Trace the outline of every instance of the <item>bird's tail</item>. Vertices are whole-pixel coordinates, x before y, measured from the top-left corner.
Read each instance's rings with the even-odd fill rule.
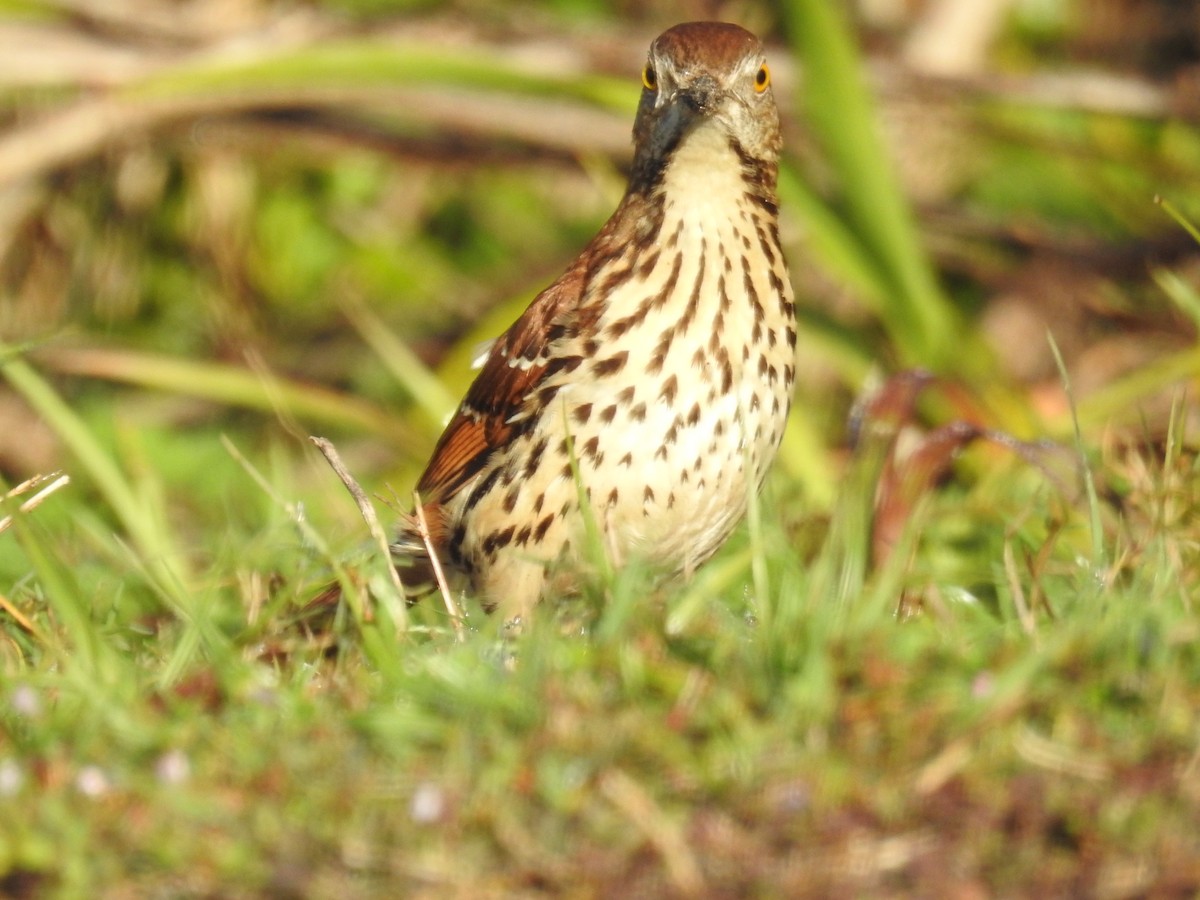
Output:
[[[392,564],[397,570],[407,603],[411,605],[439,588],[431,556],[432,540],[426,540],[419,521],[415,514],[407,514],[402,516],[395,540],[389,546]],[[339,580],[327,584],[305,604],[305,612],[312,612],[337,606],[343,596],[344,588]],[[354,572],[349,572],[352,579],[356,577]]]
[[[397,536],[389,546],[392,562],[397,570],[407,598],[410,603],[437,589],[437,583],[431,553],[436,551],[431,541],[426,539],[415,513],[402,516]]]

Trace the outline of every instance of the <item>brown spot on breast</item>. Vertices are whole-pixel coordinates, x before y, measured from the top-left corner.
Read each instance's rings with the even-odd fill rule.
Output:
[[[643,299],[634,312],[611,323],[606,330],[610,337],[619,337],[635,326],[640,325],[656,302],[656,296],[652,295]]]
[[[634,323],[634,316],[631,315],[614,321],[606,327],[606,334],[611,338],[618,338],[631,328]]]
[[[747,297],[751,304],[757,307],[761,306],[756,288],[753,281],[750,262],[748,257],[744,255],[741,258],[741,264],[743,276],[743,288]],[[758,311],[756,311],[756,319],[758,316]]]
[[[515,461],[511,460],[502,468],[501,486],[506,487],[512,485],[516,478],[516,470]]]
[[[676,327],[680,333],[685,333],[694,319],[698,309],[707,268],[706,262],[707,246],[706,240],[702,238],[697,272],[686,308]]]
[[[781,310],[786,314],[790,312],[784,291],[784,284],[782,280],[775,270],[771,269],[768,273],[769,282],[773,290],[779,295],[781,302]]]
[[[659,399],[664,401],[669,405],[673,404],[678,388],[677,377],[673,373],[663,384],[659,394]]]
[[[593,371],[597,377],[608,377],[616,374],[624,367],[628,359],[628,351],[622,351],[611,356],[596,362],[593,367]]]
[[[525,463],[523,474],[524,478],[528,479],[532,477],[540,464],[543,455],[548,445],[548,438],[543,436],[536,441],[530,451]]]
[[[465,505],[465,509],[470,510],[479,503],[484,497],[488,495],[495,486],[501,474],[501,470],[497,467],[492,470],[479,484],[474,487],[468,497]]]
[[[760,248],[772,266],[774,266],[776,261],[776,252],[761,225],[756,226],[756,231]]]
[[[577,424],[584,425],[588,422],[592,409],[592,403],[584,403],[576,406],[571,415]]]
[[[682,235],[684,221],[680,220],[676,228],[668,238],[666,242],[666,248],[669,250],[674,250],[678,248],[679,242]],[[678,267],[681,263],[681,256],[676,254],[675,260],[676,276]]]
[[[553,523],[555,517],[554,514],[549,514],[540,520],[533,533],[533,539],[534,543],[539,543],[544,539],[547,532]]]
[[[489,557],[494,557],[498,550],[502,549],[511,542],[515,532],[515,526],[510,526],[502,531],[493,532],[486,537],[482,543],[481,547],[483,553]]]
[[[675,326],[670,326],[661,333],[657,344],[646,369],[648,374],[655,375],[660,373],[664,364],[675,334]]]
[[[583,357],[579,355],[561,355],[554,357],[545,363],[545,371],[542,376],[547,377],[557,374],[568,374],[578,367],[583,361]]]
[[[599,421],[603,424],[610,424],[613,420],[615,416],[617,408],[615,404],[611,404],[602,410],[599,416]]]
[[[650,301],[650,308],[662,308],[674,293],[681,269],[683,258],[682,254],[675,252],[672,267],[662,288]],[[677,236],[682,229],[682,220],[676,231]]]
[[[722,394],[728,394],[732,388],[733,374],[732,365],[728,355],[722,346],[719,356],[719,363],[721,367],[722,374],[722,378],[720,390]]]
[[[657,249],[652,252],[645,255],[639,263],[637,269],[638,276],[644,280],[652,273],[659,260],[660,253]]]

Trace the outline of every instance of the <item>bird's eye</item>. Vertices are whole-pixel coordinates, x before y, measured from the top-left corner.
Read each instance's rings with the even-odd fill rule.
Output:
[[[766,90],[770,83],[770,74],[768,66],[764,63],[758,70],[755,76],[754,82],[755,90],[760,93]]]
[[[652,91],[656,91],[658,81],[656,72],[652,66],[648,64],[643,70],[642,77],[643,84],[646,89]]]

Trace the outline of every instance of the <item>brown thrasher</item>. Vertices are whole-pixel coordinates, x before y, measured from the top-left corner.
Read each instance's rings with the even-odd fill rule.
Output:
[[[558,280],[542,292],[495,344],[437,445],[417,488],[430,541],[422,538],[415,517],[407,517],[392,548],[397,563],[427,575],[430,547],[447,570],[465,577],[486,609],[514,618],[528,612],[548,587],[548,568],[580,557],[590,514],[614,562],[636,555],[668,571],[689,574],[722,544],[745,512],[749,492],[758,490],[783,434],[794,377],[794,300],[778,235],[776,184],[781,135],[763,48],[756,36],[733,24],[700,22],[677,25],[660,35],[650,47],[633,133],[635,148],[628,188],[615,213]]]

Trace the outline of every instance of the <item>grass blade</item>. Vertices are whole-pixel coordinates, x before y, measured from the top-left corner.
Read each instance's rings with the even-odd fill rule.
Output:
[[[794,48],[803,63],[805,75],[802,94],[809,121],[836,172],[849,223],[862,242],[864,259],[872,259],[886,281],[882,317],[908,365],[919,364],[941,370],[951,363],[959,317],[939,287],[877,128],[874,107],[860,71],[860,64],[850,32],[837,5],[820,0],[791,0],[786,6],[786,21]],[[859,281],[868,284],[876,280],[864,261]]]

